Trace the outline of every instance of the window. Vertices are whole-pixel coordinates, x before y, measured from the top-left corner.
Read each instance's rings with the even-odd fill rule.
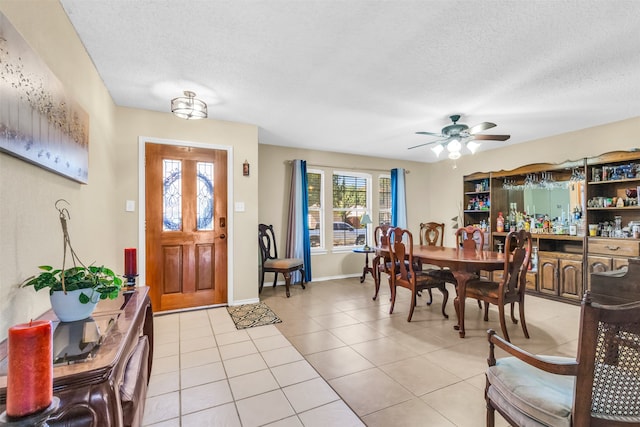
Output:
[[[307,174],[308,196],[308,216],[310,239],[311,248],[324,248],[324,216],[322,208],[323,203],[324,171],[318,170],[308,169]]]
[[[390,176],[379,176],[379,224],[391,224],[391,181]]]
[[[332,179],[333,215],[333,247],[351,247],[360,245],[364,245],[366,241],[367,229],[360,226],[360,220],[362,215],[370,212],[369,202],[370,198],[371,176],[367,174],[361,174],[353,172],[334,172]]]

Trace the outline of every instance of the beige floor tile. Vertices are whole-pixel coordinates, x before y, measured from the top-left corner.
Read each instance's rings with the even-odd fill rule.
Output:
[[[384,335],[378,331],[362,323],[330,329],[330,332],[346,344],[349,345],[384,337]]]
[[[260,354],[256,353],[231,359],[228,359],[223,362],[228,379],[229,378],[265,369],[267,369],[267,366]]]
[[[341,347],[334,349],[311,354],[306,357],[309,362],[320,374],[324,378],[328,380],[372,368],[375,366],[356,351],[349,347]]]
[[[432,334],[431,332],[434,328],[427,327],[420,330],[405,332],[399,332],[390,336],[392,340],[405,347],[411,348],[415,352],[421,355],[454,345]]]
[[[338,327],[355,324],[359,323],[359,321],[345,313],[330,313],[332,314],[327,314],[313,317],[313,319],[321,325],[328,329],[336,328]]]
[[[289,341],[281,334],[265,337],[259,338],[252,340],[260,352],[286,347],[291,345]]]
[[[158,423],[151,424],[150,426],[155,427],[180,427],[181,425],[181,420],[178,416],[178,418],[174,418],[164,421],[162,421]]]
[[[409,348],[399,344],[389,337],[382,338],[352,345],[352,348],[377,366],[398,361],[418,355],[416,352]]]
[[[299,413],[340,399],[333,389],[321,377],[310,380],[283,388],[285,394],[296,412]]]
[[[310,318],[304,318],[304,319],[293,321],[288,321],[281,323],[277,324],[276,327],[282,334],[288,337],[292,337],[298,335],[306,334],[319,331],[324,329],[324,327]]]
[[[423,357],[430,361],[435,365],[440,366],[463,380],[484,373],[487,368],[487,364],[486,359],[488,355],[488,349],[480,349],[489,345],[484,342],[476,339],[477,343],[472,343],[471,339],[465,338],[461,344],[424,354]]]
[[[389,376],[417,396],[419,396],[438,389],[449,386],[463,380],[422,357],[415,357],[378,367]]]
[[[154,333],[154,345],[158,344],[159,345],[173,343],[178,343],[180,338],[180,334],[177,330],[174,332],[170,332]],[[154,330],[158,328],[157,326],[154,326]]]
[[[352,427],[364,427],[364,424],[350,408],[342,401],[336,401],[317,408],[298,414],[305,427],[325,427],[329,426]]]
[[[280,365],[285,364],[303,359],[303,357],[293,346],[289,344],[288,346],[267,351],[261,352],[263,358],[269,367],[272,367]]]
[[[386,427],[395,425],[405,427],[454,427],[455,425],[448,420],[429,405],[418,398],[417,398],[386,408],[363,417],[363,421],[370,427]],[[479,426],[484,424],[477,424]]]
[[[217,427],[221,426],[228,427],[241,427],[241,423],[234,404],[233,403],[229,403],[186,415],[182,417],[182,427]]]
[[[344,376],[329,381],[329,383],[359,416],[363,416],[411,399],[414,397],[410,392],[377,368],[367,370]]]
[[[322,331],[291,337],[289,339],[294,346],[299,350],[301,354],[305,355],[344,346],[345,344],[340,340],[329,332],[324,330]]]
[[[236,330],[231,332],[220,334],[216,334],[215,338],[218,346],[222,346],[226,345],[250,340],[250,337],[246,331],[247,330]]]
[[[268,369],[262,370],[231,378],[229,380],[234,399],[237,400],[242,399],[277,389],[281,388],[272,374]]]
[[[221,362],[217,362],[209,364],[194,367],[181,370],[181,388],[183,389],[203,384],[222,380],[226,378],[226,375],[223,366]]]
[[[171,356],[167,357],[154,359],[152,367],[152,375],[156,375],[165,373],[178,371],[180,369],[179,360],[179,356]]]
[[[280,331],[273,325],[263,325],[265,326],[254,327],[245,329],[246,331],[253,340],[270,336],[281,335]]]
[[[219,349],[222,360],[225,360],[237,357],[245,356],[251,354],[257,353],[258,351],[252,341],[244,341],[242,342],[221,346],[220,345]]]
[[[179,344],[176,342],[171,342],[167,343],[161,344],[154,343],[154,359],[171,356],[179,355]]]
[[[304,427],[298,416],[293,416],[277,421],[273,423],[267,424],[266,423],[265,427]]]
[[[318,377],[319,375],[315,369],[305,360],[294,362],[284,365],[280,365],[270,369],[281,387],[283,387]]]
[[[205,338],[192,338],[188,340],[184,340],[180,342],[180,353],[187,353],[205,349],[210,348],[216,347],[216,343],[214,337],[210,336]]]
[[[208,349],[199,350],[187,353],[182,353],[180,356],[180,363],[181,369],[184,369],[207,364],[221,361],[220,355],[217,347],[207,348]]]
[[[237,401],[236,404],[243,427],[254,427],[289,417],[294,415],[294,411],[281,390],[275,390],[269,392]]]
[[[147,392],[147,396],[155,396],[178,390],[180,389],[180,375],[179,371],[170,372],[156,375],[152,375],[149,379],[148,389]]]
[[[204,326],[195,326],[190,328],[186,330],[181,331],[180,336],[180,341],[188,341],[196,338],[201,339],[213,339],[213,332],[210,326],[208,324]]]
[[[424,395],[420,398],[457,426],[462,427],[475,427],[484,425],[486,417],[486,405],[484,397],[484,392],[465,382],[460,382]],[[461,402],[465,403],[461,407]]]
[[[226,380],[222,380],[181,390],[181,406],[182,414],[187,414],[234,401],[228,382]]]
[[[177,392],[173,392],[147,398],[145,404],[143,420],[143,425],[147,425],[171,419],[180,416],[180,393],[176,391]]]

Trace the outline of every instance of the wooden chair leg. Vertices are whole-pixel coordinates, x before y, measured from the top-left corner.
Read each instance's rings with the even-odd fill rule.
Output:
[[[484,304],[484,321],[488,321],[489,305],[490,305],[489,303],[485,301]],[[479,299],[478,301],[480,302]]]
[[[285,278],[286,294],[287,298],[290,297],[290,288],[291,274],[292,273],[288,272],[283,273],[283,274]]]
[[[425,304],[430,305],[431,305],[433,301],[432,289],[430,287],[428,290],[429,297],[429,301]]]
[[[487,411],[486,416],[486,426],[489,427],[494,427],[495,425],[495,410],[488,400],[486,406]]]
[[[524,302],[522,299],[518,304],[519,308],[520,320],[524,335],[528,340],[530,337],[527,328],[525,319],[524,306]]]
[[[438,288],[442,294],[443,295],[442,308],[442,313],[444,317],[448,319],[449,317],[446,313],[445,311],[447,302],[449,297],[449,293],[447,289],[445,283]]]
[[[277,280],[278,272],[274,272],[274,279],[273,286],[275,289],[277,282]]]
[[[301,285],[303,289],[306,289],[305,284],[305,274],[304,269],[300,269],[301,279]]]
[[[501,329],[503,334],[506,341],[510,342],[510,339],[507,330],[506,325],[505,312],[505,308],[504,304],[498,304],[499,312]]]
[[[264,270],[262,270],[260,284],[259,288],[259,292],[260,294],[263,288],[265,275],[265,274]]]
[[[381,273],[378,267],[376,265],[375,276],[375,293],[372,299],[375,301],[377,298],[379,292],[380,286],[381,277]]]
[[[510,314],[511,314],[511,318],[514,324],[517,324],[518,322],[514,315],[514,313],[515,303],[511,303]]]
[[[482,304],[481,300],[478,299],[477,301],[478,305],[479,308],[482,309]]]
[[[392,314],[393,312],[394,307],[395,303],[396,291],[395,287],[390,284],[391,298],[390,309],[389,314]]]
[[[411,321],[415,306],[416,306],[417,300],[417,293],[415,289],[413,289],[412,292],[412,298],[411,305],[409,313],[407,320],[409,322]]]

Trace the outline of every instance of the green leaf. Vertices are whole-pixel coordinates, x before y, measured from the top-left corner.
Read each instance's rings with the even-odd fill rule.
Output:
[[[79,294],[79,301],[84,304],[86,304],[90,302],[90,298],[83,292]]]

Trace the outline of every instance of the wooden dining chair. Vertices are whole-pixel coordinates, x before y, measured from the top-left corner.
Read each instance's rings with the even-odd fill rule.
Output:
[[[411,291],[411,305],[407,321],[410,322],[417,302],[417,292],[425,289],[438,288],[443,295],[442,309],[442,313],[445,318],[449,318],[445,310],[448,299],[448,293],[443,280],[437,279],[430,276],[421,271],[414,269],[415,265],[413,255],[413,237],[410,231],[402,228],[396,227],[389,232],[389,252],[391,259],[390,269],[391,302],[389,314],[393,313],[397,292],[397,287],[403,287]]]
[[[537,356],[521,349],[498,336],[493,330],[488,330],[489,352],[485,391],[486,407],[486,426],[494,427],[496,410],[513,426],[640,427],[640,301],[621,305],[601,305],[591,301],[591,297],[588,291],[582,301],[577,357]],[[496,360],[495,347],[505,351],[510,355]]]
[[[443,246],[445,225],[444,223],[430,222],[420,223],[420,231],[419,235],[420,245],[431,246]],[[443,269],[440,267],[424,266],[420,260],[417,260],[416,264],[416,268],[423,271],[427,274],[432,274]],[[428,289],[429,296],[429,300],[426,305],[430,305],[433,301],[432,290]]]
[[[387,252],[383,252],[377,251],[372,264],[375,276],[375,293],[372,300],[376,300],[379,292],[382,273],[390,273],[391,258]],[[388,246],[389,242],[389,231],[393,228],[387,224],[379,224],[374,230],[374,244],[376,248]]]
[[[510,341],[506,326],[506,322],[504,309],[505,305],[510,304],[511,308],[510,312],[513,323],[517,324],[518,322],[514,315],[515,303],[518,303],[520,321],[525,337],[530,338],[526,325],[524,307],[524,300],[526,292],[526,276],[532,248],[531,234],[523,230],[510,232],[505,239],[505,257],[503,278],[498,282],[478,278],[468,281],[466,285],[466,297],[474,298],[485,303],[484,320],[488,322],[488,314],[489,304],[498,305],[501,329],[505,340]]]
[[[286,296],[290,297],[291,272],[300,271],[301,277],[301,286],[305,290],[304,260],[296,258],[279,258],[278,255],[275,237],[272,225],[259,224],[259,243],[261,259],[261,277],[259,289],[260,294],[263,288],[265,272],[274,272],[274,278],[273,287],[276,287],[278,273],[282,274],[285,278]]]

